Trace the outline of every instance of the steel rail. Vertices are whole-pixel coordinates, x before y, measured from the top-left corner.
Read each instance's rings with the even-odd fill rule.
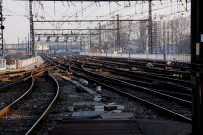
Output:
[[[95,78],[84,76],[79,74],[72,70],[71,69],[71,67],[69,68],[71,71],[73,73],[77,76],[79,76],[87,79],[97,83],[108,88],[117,92],[128,97],[143,103],[149,106],[153,107],[153,108],[163,112],[169,115],[174,119],[175,119],[186,122],[191,123],[192,123],[192,120],[191,119],[177,113],[172,111],[160,106],[153,103],[152,103],[140,98],[126,92],[124,92],[113,87],[103,83],[97,80],[95,80]]]
[[[32,82],[30,88],[22,95],[17,99],[7,106],[1,110],[0,111],[0,119],[5,113],[9,112],[10,108],[11,108],[17,104],[19,102],[32,91],[34,84],[34,76],[36,76],[42,73],[42,72],[46,72],[40,68],[40,71],[39,73],[35,74],[33,73],[38,70],[39,70],[38,68],[34,70],[33,70],[31,74],[32,75],[26,78],[28,80],[30,78],[32,78]],[[15,83],[11,84],[14,85],[18,83],[20,82],[18,82],[14,84]],[[22,81],[21,79],[20,81]]]
[[[101,61],[100,59],[100,61],[96,60],[91,60],[89,61],[94,61],[93,64],[94,62],[108,65],[112,66],[116,66],[126,68],[133,67],[140,68],[144,69],[144,72],[151,73],[148,75],[154,75],[167,78],[170,78],[176,81],[179,80],[181,81],[186,83],[190,83],[189,81],[185,80],[181,80],[179,79],[183,79],[181,78],[173,77],[172,74],[184,74],[178,71],[172,71],[157,69],[152,69],[140,66],[139,64],[139,66],[135,65],[129,65],[126,63],[121,64],[114,62]],[[164,71],[164,75],[163,73]]]
[[[31,71],[35,69],[30,69],[28,70],[23,70],[16,72],[6,73],[2,75],[0,75],[0,81],[3,79],[8,77],[8,78],[12,75],[17,75],[15,74],[19,75],[17,74],[23,74],[31,72],[33,72]]]
[[[32,77],[32,75],[34,75],[34,73],[36,71],[36,69],[31,72],[31,75],[27,77],[21,79],[9,84],[2,87],[0,87],[0,91],[6,90],[5,89],[9,88],[9,87],[16,85],[22,82],[27,80]],[[46,70],[46,67],[42,67],[42,69],[41,68],[39,68],[40,70],[36,72],[41,72],[41,71]],[[44,68],[45,68],[45,69]],[[38,69],[37,69],[38,70]],[[33,71],[34,71],[34,72]]]
[[[172,100],[180,102],[186,104],[190,105],[193,104],[189,101],[185,100],[172,96],[171,96],[167,94],[166,94],[156,91],[150,89],[142,86],[140,86],[126,82],[119,79],[115,79],[115,78],[102,75],[88,71],[83,68],[83,67],[82,65],[82,69],[86,72],[90,74],[91,74],[101,77],[112,80],[112,81],[116,81],[123,84],[127,86],[129,86],[141,89],[147,92],[152,92],[150,93],[156,94],[160,96],[161,96],[172,99]]]
[[[103,75],[98,74],[88,71],[83,68],[84,65],[82,65],[82,69],[80,69],[76,68],[76,69],[81,71],[82,70],[83,72],[87,72],[87,73],[101,77],[112,80],[112,81],[116,81],[123,84],[127,86],[129,86],[141,89],[145,91],[146,92],[150,92],[157,95],[164,97],[166,97],[175,101],[183,103],[187,105],[191,105],[191,102],[186,100],[175,97],[161,92],[155,91],[145,87],[136,85],[131,83],[126,82],[119,79],[119,80],[112,77],[108,77]],[[51,61],[57,62],[60,66],[61,65],[67,66],[66,65],[54,60]],[[75,68],[74,66],[73,68]]]
[[[34,84],[34,79],[33,75],[32,75],[34,71],[33,70],[31,75],[32,81],[32,83],[30,87],[26,92],[13,102],[9,105],[0,111],[0,119],[5,113],[9,112],[9,110],[19,102],[27,95],[32,91]]]
[[[190,84],[190,81],[182,80],[175,78],[169,77],[154,73],[149,73],[135,72],[122,70],[116,69],[106,66],[102,66],[102,68],[106,68],[107,69],[115,71],[113,72],[118,71],[122,71],[122,72],[127,74],[139,76],[143,77],[144,76],[148,78],[153,78],[154,80],[154,78],[158,79],[162,80],[161,79],[165,81],[170,81],[174,82],[178,83],[177,82],[179,83]],[[97,65],[87,63],[90,65],[92,65],[96,66]]]
[[[31,134],[41,121],[44,117],[45,118],[48,113],[53,105],[56,101],[57,97],[58,99],[59,91],[59,85],[57,80],[51,75],[50,70],[48,72],[49,76],[53,79],[56,84],[57,88],[55,97],[54,98],[47,108],[40,117],[33,125],[28,131],[25,135]]]
[[[177,84],[177,82],[173,83],[171,81],[167,81],[160,79],[156,77],[156,81],[157,79],[159,83],[163,85],[169,85],[174,88],[175,87],[179,89],[183,90],[188,93],[191,93],[191,91],[189,87],[184,86],[180,84]],[[107,67],[101,67],[105,70],[104,71],[110,72],[114,74],[123,76],[133,78],[134,78],[136,77],[132,74],[135,72],[126,72],[123,70],[115,69]],[[141,74],[141,76],[140,81],[141,79],[143,83],[148,83],[147,81],[143,81],[143,79],[146,80],[150,81],[154,81],[154,80],[153,76],[149,75],[146,75],[146,78],[144,75],[146,74]],[[97,68],[101,68],[100,65],[95,65],[85,64],[86,67],[90,67],[93,68],[93,67]],[[136,82],[139,82],[139,80],[135,79]],[[136,76],[138,76],[137,74]]]

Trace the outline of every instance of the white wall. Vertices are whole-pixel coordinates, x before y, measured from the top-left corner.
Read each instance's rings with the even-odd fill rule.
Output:
[[[2,59],[0,59],[0,70],[5,70],[6,68],[6,60]]]

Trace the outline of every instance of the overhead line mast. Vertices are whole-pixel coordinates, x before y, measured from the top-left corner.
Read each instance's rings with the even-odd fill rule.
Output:
[[[30,18],[30,55],[35,56],[35,44],[34,29],[33,15],[32,10],[32,1],[29,1],[29,6],[30,16],[29,20]]]
[[[3,59],[4,55],[3,39],[3,32],[4,28],[3,23],[4,20],[3,15],[2,0],[0,0],[0,29],[1,27],[0,34],[0,55]]]

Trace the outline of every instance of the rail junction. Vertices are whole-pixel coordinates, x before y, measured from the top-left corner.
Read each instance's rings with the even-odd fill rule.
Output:
[[[126,48],[122,46],[125,42],[131,44],[127,41],[121,24],[128,22],[139,22],[141,28],[142,22],[146,23],[145,51],[144,54],[157,56],[158,46],[155,47],[153,40],[153,24],[152,5],[156,0],[134,0],[137,2],[148,3],[148,19],[121,19],[122,17],[117,14],[115,19],[79,19],[47,20],[44,18],[38,19],[33,13],[33,3],[36,2],[43,8],[42,2],[51,1],[57,2],[60,1],[64,4],[65,0],[23,0],[29,3],[29,16],[30,32],[28,44],[24,44],[25,48],[19,49],[19,43],[15,44],[16,49],[12,48],[9,55],[9,48],[4,49],[3,30],[4,30],[3,21],[2,0],[0,0],[0,23],[1,27],[0,34],[0,55],[5,62],[4,57],[9,60],[9,67],[3,62],[4,66],[0,72],[0,135],[28,135],[32,134],[37,135],[131,135],[203,135],[202,87],[203,83],[202,71],[203,67],[203,31],[202,20],[199,19],[203,17],[203,2],[200,0],[179,0],[179,4],[184,6],[186,12],[189,3],[191,7],[191,43],[190,62],[172,60],[167,61],[166,46],[162,48],[163,54],[160,54],[164,59],[150,59],[134,58],[130,57],[131,53],[129,51],[129,57],[122,57],[123,53]],[[35,28],[38,23],[53,24],[75,23],[81,25],[87,23],[96,23],[100,24],[92,28],[60,28],[60,26],[55,28]],[[113,41],[110,49],[102,48],[108,38],[108,34],[102,36],[102,31],[107,31],[113,35]],[[18,56],[25,49],[27,55],[25,60],[10,58],[13,50],[17,50]],[[127,2],[122,0],[114,1],[102,1],[84,0],[87,2],[96,2],[100,7],[100,2],[113,2],[120,6],[119,2]],[[19,64],[27,66],[21,66],[20,69],[10,69],[10,64],[14,67]],[[78,46],[80,53],[74,52],[74,42]],[[44,44],[50,44],[49,50],[44,51]],[[83,2],[83,0],[71,0],[72,6],[74,2]],[[37,50],[36,44],[41,44],[41,51]],[[121,57],[110,57],[111,52],[115,56],[119,54]],[[144,36],[141,32],[137,36]],[[107,26],[113,23],[112,28]],[[61,35],[64,41],[59,40]],[[49,41],[54,37],[54,42]],[[86,35],[86,41],[82,40]],[[103,53],[107,56],[98,55]],[[37,32],[42,30],[42,34]],[[38,35],[38,40],[34,37]],[[17,57],[14,53],[12,57]],[[41,40],[45,37],[46,41]],[[162,0],[158,1],[162,4]],[[88,43],[88,47],[84,45]],[[39,57],[42,61],[38,61]]]

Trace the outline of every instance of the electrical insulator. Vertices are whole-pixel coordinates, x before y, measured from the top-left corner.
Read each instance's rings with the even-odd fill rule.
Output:
[[[64,41],[67,42],[69,37],[67,36],[66,36]]]
[[[57,36],[55,42],[58,42],[59,38],[59,36]]]
[[[38,41],[40,41],[40,36],[38,36]]]
[[[47,42],[49,42],[50,38],[50,36],[47,37]]]
[[[78,38],[78,36],[74,36],[74,42],[76,42]]]

